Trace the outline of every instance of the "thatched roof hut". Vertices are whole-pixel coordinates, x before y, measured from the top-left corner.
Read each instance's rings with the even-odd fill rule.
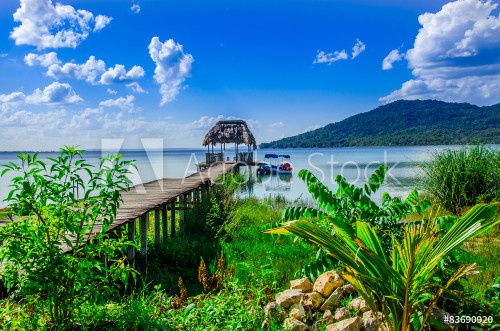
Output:
[[[257,146],[256,141],[253,135],[249,129],[245,121],[241,120],[230,120],[226,121],[220,121],[207,133],[203,142],[203,146],[216,145],[217,143],[224,144],[229,143],[233,143],[237,145],[241,144],[251,146],[252,146],[255,150]]]

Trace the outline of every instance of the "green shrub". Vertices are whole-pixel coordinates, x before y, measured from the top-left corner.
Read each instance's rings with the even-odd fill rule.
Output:
[[[466,207],[470,207],[479,202],[485,202],[500,199],[500,150],[491,148],[483,145],[477,145],[473,146],[466,146],[458,150],[449,150],[434,152],[430,161],[420,165],[422,174],[421,187],[425,190],[441,204],[445,208],[456,215],[460,214]]]
[[[19,154],[21,165],[9,164],[2,173],[13,172],[17,175],[12,180],[12,189],[7,198],[10,207],[19,217],[0,229],[0,260],[3,265],[2,280],[9,290],[16,289],[15,295],[21,298],[25,304],[48,309],[50,324],[57,325],[69,321],[80,304],[97,293],[113,293],[117,288],[128,284],[129,276],[135,274],[125,263],[125,249],[134,244],[119,238],[112,238],[106,233],[109,226],[115,218],[121,199],[119,190],[128,189],[127,168],[132,161],[123,161],[120,156],[112,155],[102,159],[100,166],[97,170],[82,159],[83,152],[73,147],[64,147],[59,157],[50,160],[51,165],[38,160],[37,155]],[[90,232],[94,234],[91,239],[86,235]],[[102,259],[107,256],[107,267]],[[40,301],[44,301],[47,305],[39,305]]]

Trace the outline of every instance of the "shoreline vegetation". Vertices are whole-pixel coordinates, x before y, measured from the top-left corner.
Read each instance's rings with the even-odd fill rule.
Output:
[[[460,324],[463,330],[494,330],[500,328],[500,233],[499,188],[500,151],[480,145],[462,148],[458,151],[442,151],[432,156],[432,162],[422,168],[420,185],[427,190],[422,196],[414,190],[404,201],[384,194],[382,204],[375,204],[370,197],[384,182],[386,169],[382,166],[374,172],[364,187],[349,184],[342,176],[337,176],[338,191],[332,192],[309,172],[302,170],[298,176],[304,180],[315,203],[308,200],[288,201],[282,194],[258,200],[254,197],[240,198],[238,192],[243,173],[223,179],[209,199],[186,213],[186,233],[155,247],[153,229],[149,228],[147,270],[136,273],[123,265],[123,271],[115,277],[103,277],[99,255],[86,254],[53,264],[42,256],[30,255],[33,261],[43,261],[45,269],[36,271],[42,264],[37,263],[21,279],[2,272],[2,281],[10,290],[3,291],[0,303],[0,329],[23,330],[284,330],[283,325],[296,330],[330,330],[325,326],[337,323],[352,323],[354,330],[368,327],[369,314],[373,331],[378,327],[391,330],[449,330],[448,326],[434,313],[426,315],[430,303],[453,316],[491,316],[491,320]],[[391,295],[392,307],[377,298],[388,290],[382,286],[368,286],[374,269],[388,280],[396,274],[385,265],[412,255],[424,264],[431,263],[427,253],[411,249],[403,244],[428,239],[429,246],[438,249],[440,240],[445,240],[449,249],[428,275],[417,274],[412,278],[419,293],[407,292],[413,301],[407,310],[398,291]],[[3,260],[12,255],[15,245],[30,245],[28,240],[11,241],[7,235],[23,237],[34,235],[17,227],[9,230],[0,227],[0,256]],[[355,260],[374,267],[369,273],[357,268],[350,256],[328,255],[327,241],[336,239],[358,252]],[[18,178],[19,189],[13,193],[10,210],[29,216],[34,200]],[[77,272],[82,268],[86,276],[73,283],[57,283],[57,279],[47,279],[43,270],[51,270],[57,275],[66,262]],[[302,279],[301,284],[306,284],[305,276],[312,286],[286,304],[281,293],[290,293],[290,280]],[[61,298],[71,290],[73,300],[59,320],[51,312],[54,298]],[[318,279],[342,279],[341,289],[350,282],[355,288],[350,292],[319,288]],[[326,244],[319,247],[299,231],[304,224],[293,220],[306,220],[312,227],[310,233],[322,234]],[[121,261],[120,250],[125,243],[118,237],[115,246],[107,246],[106,241],[96,241],[94,248],[104,247],[115,252],[116,261]],[[61,219],[52,209],[40,205],[46,218]],[[340,293],[329,310],[319,310],[336,292]],[[65,217],[86,215],[73,208]],[[54,222],[49,230],[64,229],[60,222]],[[121,174],[120,160],[111,158],[117,164],[116,173]],[[457,238],[463,231],[473,239]],[[98,211],[113,217],[108,208]],[[44,247],[34,246],[33,250],[43,252]],[[436,191],[435,182],[444,183]],[[337,312],[343,312],[342,319],[337,319]],[[480,231],[481,226],[491,227],[486,231]],[[112,194],[105,197],[115,203]],[[42,184],[52,187],[49,181]]]

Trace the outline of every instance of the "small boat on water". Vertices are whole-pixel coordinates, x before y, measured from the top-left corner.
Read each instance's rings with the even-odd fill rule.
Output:
[[[265,154],[264,162],[260,162],[257,169],[257,175],[262,175],[283,174],[292,174],[293,169],[290,163],[290,155]]]

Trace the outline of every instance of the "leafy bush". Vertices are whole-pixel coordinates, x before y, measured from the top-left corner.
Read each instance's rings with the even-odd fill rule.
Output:
[[[462,212],[465,207],[469,207],[479,202],[486,201],[491,201],[500,198],[500,151],[481,145],[467,146],[457,150],[447,150],[432,153],[432,158],[429,162],[421,164],[422,177],[421,186],[445,208],[456,215]]]
[[[38,155],[19,154],[21,165],[13,163],[6,165],[2,173],[13,172],[19,174],[12,179],[11,189],[6,200],[10,203],[9,208],[19,216],[0,229],[0,259],[3,264],[2,280],[9,290],[17,289],[16,294],[21,295],[26,302],[33,301],[46,300],[49,310],[50,322],[55,325],[68,321],[79,305],[97,292],[110,292],[117,286],[128,285],[129,277],[136,274],[126,265],[125,251],[128,246],[134,244],[119,237],[113,238],[106,233],[109,226],[114,220],[121,201],[119,190],[129,189],[129,182],[126,176],[132,161],[123,161],[119,155],[111,155],[101,160],[100,167],[96,170],[82,158],[83,152],[73,147],[64,147],[57,158],[48,159],[53,163],[49,164],[38,160]]]
[[[383,183],[388,169],[386,165],[380,165],[362,188],[348,183],[344,176],[338,175],[335,179],[339,189],[334,193],[308,170],[302,170],[297,174],[306,184],[310,193],[317,204],[317,208],[298,206],[293,206],[285,208],[279,221],[268,226],[268,228],[277,227],[284,222],[306,218],[311,219],[325,230],[330,232],[334,229],[329,221],[329,217],[338,217],[346,221],[348,225],[354,228],[357,221],[363,220],[377,227],[384,251],[388,254],[392,249],[392,237],[401,238],[404,233],[402,220],[410,214],[421,214],[430,206],[430,202],[426,200],[420,200],[417,191],[413,190],[404,201],[398,198],[393,198],[387,193],[383,193],[381,207],[371,199],[371,194],[377,192]],[[302,274],[314,278],[320,273],[335,266],[323,250],[319,250],[314,261],[302,268]]]

